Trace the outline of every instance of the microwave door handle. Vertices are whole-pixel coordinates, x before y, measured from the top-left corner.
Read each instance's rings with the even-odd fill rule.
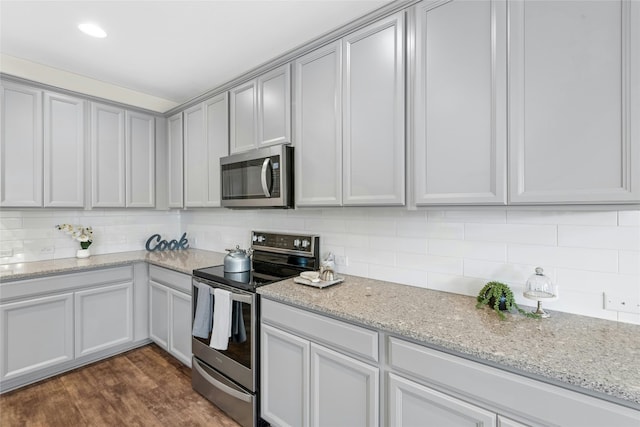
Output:
[[[267,184],[267,171],[271,160],[270,158],[266,158],[263,163],[261,171],[261,181],[262,187],[264,194],[267,198],[270,198],[271,196],[268,185]]]

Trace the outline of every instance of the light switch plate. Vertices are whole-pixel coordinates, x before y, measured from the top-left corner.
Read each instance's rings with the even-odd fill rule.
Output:
[[[604,309],[614,311],[630,313],[636,314],[640,314],[640,294],[635,298],[627,296],[622,296],[620,295],[603,293],[604,301]]]

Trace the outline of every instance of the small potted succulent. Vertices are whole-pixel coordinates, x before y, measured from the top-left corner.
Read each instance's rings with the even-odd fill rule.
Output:
[[[514,296],[509,286],[503,283],[495,281],[490,281],[480,291],[477,297],[477,301],[476,308],[481,308],[485,305],[490,306],[499,316],[502,321],[506,318],[502,311],[510,311],[514,308],[520,313],[528,317],[539,318],[540,316],[522,309],[516,304]]]

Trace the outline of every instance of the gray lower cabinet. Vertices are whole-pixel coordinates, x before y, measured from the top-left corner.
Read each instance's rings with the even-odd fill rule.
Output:
[[[261,330],[261,417],[275,426],[379,426],[379,368],[360,359],[377,360],[377,333],[366,329],[321,316],[268,300],[263,300]]]
[[[388,401],[389,425],[393,426],[450,427],[461,427],[465,426],[496,427],[496,414],[447,395],[425,386],[394,374],[389,374],[388,381]]]
[[[597,1],[582,0],[562,2],[509,1],[509,110],[510,204],[542,203],[640,203],[640,87],[640,3],[636,1]]]
[[[149,267],[149,336],[158,345],[190,368],[192,355],[191,346],[191,276],[153,265]]]
[[[413,105],[413,132],[411,161],[412,165],[414,202],[417,206],[441,204],[506,204],[507,148],[507,12],[506,0],[485,0],[475,1],[455,0],[447,2],[428,0],[415,5],[413,16],[415,20],[415,56],[413,60],[414,79],[410,81]]]
[[[146,269],[143,264],[136,264],[32,279],[4,282],[0,283],[0,374],[0,391],[4,392],[112,355],[148,342]]]

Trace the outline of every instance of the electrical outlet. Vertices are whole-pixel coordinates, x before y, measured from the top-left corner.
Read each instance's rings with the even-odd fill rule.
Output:
[[[338,266],[348,266],[348,257],[346,256],[335,256],[335,264]]]
[[[640,313],[640,296],[635,299],[629,296],[625,297],[619,295],[609,294],[603,294],[604,298],[604,309],[614,311],[638,314]]]

